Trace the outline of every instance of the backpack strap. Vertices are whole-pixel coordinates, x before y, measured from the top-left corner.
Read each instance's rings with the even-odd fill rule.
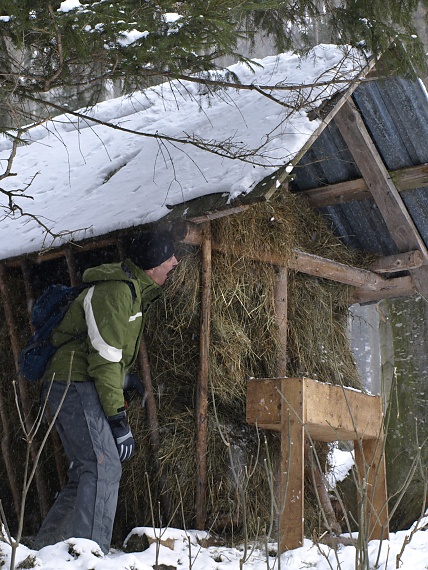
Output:
[[[125,264],[126,263],[121,263],[121,267],[124,272],[130,280],[136,280],[136,278],[131,271]],[[134,283],[131,281],[127,281],[123,280],[129,285],[133,299],[133,303],[136,299],[136,293]]]

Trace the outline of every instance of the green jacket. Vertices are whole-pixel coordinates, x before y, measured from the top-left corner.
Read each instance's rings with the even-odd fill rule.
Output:
[[[70,374],[71,353],[74,352],[70,377],[72,381],[84,381],[93,380],[106,416],[115,415],[124,409],[123,383],[125,375],[137,358],[146,315],[151,303],[161,295],[162,289],[141,269],[127,258],[124,264],[118,263],[105,264],[86,270],[83,275],[83,283],[100,281],[82,292],[71,305],[64,318],[52,334],[52,343],[60,347],[53,357],[44,376],[44,380],[52,380],[67,381]],[[132,282],[131,288],[127,282]]]

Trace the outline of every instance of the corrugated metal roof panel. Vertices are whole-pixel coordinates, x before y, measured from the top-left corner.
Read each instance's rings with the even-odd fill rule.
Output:
[[[321,186],[340,182],[361,177],[361,175],[353,159],[351,154],[337,128],[334,123],[330,123],[317,139],[295,168],[293,172],[296,176],[296,180],[292,184],[292,189],[304,190]]]
[[[428,115],[426,94],[419,82],[398,78],[377,82],[371,82],[360,86],[354,93],[354,100],[362,115],[365,123],[388,169],[396,169],[428,162]]]
[[[394,78],[380,81],[374,81],[363,84],[354,92],[353,99],[361,113],[366,126],[386,166],[390,170],[419,165],[428,162],[428,101],[425,89],[418,80]],[[290,185],[291,191],[296,192],[354,179],[360,178],[361,176],[350,152],[333,121],[322,133],[294,169],[295,178]],[[374,200],[363,200],[329,206],[320,210],[332,225],[334,231],[349,247],[383,255],[389,255],[398,252]],[[427,247],[428,245],[428,188],[420,188],[415,190],[406,190],[401,193],[404,202]]]
[[[332,225],[333,232],[350,248],[361,250],[381,255],[392,255],[398,252],[397,248],[391,237],[383,219],[376,205],[373,200],[363,200],[345,203],[340,206],[332,206],[324,208],[321,211]]]

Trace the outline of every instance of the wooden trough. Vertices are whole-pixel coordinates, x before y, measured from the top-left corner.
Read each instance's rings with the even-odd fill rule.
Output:
[[[389,535],[385,462],[383,440],[382,405],[380,396],[367,395],[352,389],[328,384],[305,378],[276,378],[272,379],[249,379],[247,387],[247,405],[246,416],[247,422],[261,428],[281,431],[281,471],[279,497],[280,510],[279,523],[280,538],[279,547],[280,552],[302,546],[304,537],[304,450],[305,436],[314,441],[332,442],[337,441],[354,441],[355,459],[359,481],[358,487],[359,501],[365,501],[368,539],[387,539]],[[366,500],[362,494],[362,490],[368,494]]]

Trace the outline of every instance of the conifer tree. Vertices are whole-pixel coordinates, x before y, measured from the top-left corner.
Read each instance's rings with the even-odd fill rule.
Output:
[[[321,22],[328,26],[331,43],[351,45],[372,54],[388,53],[389,69],[400,71],[425,64],[424,50],[413,27],[411,15],[420,3],[416,0],[195,0],[178,2],[171,0],[114,0],[110,2],[69,0],[65,2],[40,0],[2,0],[0,7],[0,104],[14,110],[17,98],[25,99],[64,89],[80,94],[90,90],[92,101],[86,95],[83,101],[93,102],[100,97],[99,91],[108,79],[116,82],[125,93],[157,81],[187,75],[199,76],[217,67],[221,56],[230,56],[237,61],[249,61],[237,48],[239,38],[253,43],[257,34],[273,37],[278,51],[297,48],[305,50],[313,41],[313,28]],[[74,106],[82,105],[82,98],[76,97]],[[401,45],[399,50],[389,50],[392,44]],[[297,29],[300,45],[294,43]],[[428,0],[423,0],[422,4],[428,7]]]

